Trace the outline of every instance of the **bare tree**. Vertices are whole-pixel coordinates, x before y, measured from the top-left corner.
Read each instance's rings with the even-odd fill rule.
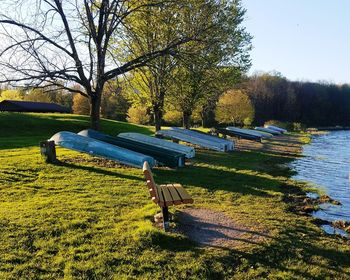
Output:
[[[131,18],[135,15],[145,13],[157,13],[160,7],[171,6],[173,1],[145,0],[21,0],[1,0],[0,8],[0,83],[9,83],[17,86],[44,87],[55,85],[71,92],[77,92],[90,99],[90,106],[91,126],[95,129],[99,128],[101,98],[105,83],[132,70],[143,66],[155,58],[171,54],[173,49],[194,39],[185,34],[181,34],[169,42],[151,50],[147,49],[141,52],[128,54],[129,50],[124,47],[130,39],[129,35],[134,27]],[[83,91],[72,86],[76,84],[82,85]]]

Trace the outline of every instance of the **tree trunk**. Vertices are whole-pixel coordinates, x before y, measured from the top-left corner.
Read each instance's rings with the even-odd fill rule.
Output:
[[[91,128],[95,130],[99,130],[100,128],[100,114],[101,98],[101,94],[94,93],[90,99],[90,112],[91,124]]]
[[[191,112],[189,111],[183,111],[183,127],[187,129],[189,129],[191,125]]]
[[[155,105],[154,107],[153,105],[154,117],[154,122],[156,131],[162,130],[161,129],[162,119],[163,115],[162,110],[159,106]]]
[[[200,114],[201,118],[201,124],[204,129],[206,123],[205,121],[206,115],[206,114],[204,109],[202,109]]]
[[[162,123],[163,119],[163,114],[164,102],[165,92],[164,90],[160,90],[156,101],[153,102],[154,121],[156,131],[159,131],[161,128]]]

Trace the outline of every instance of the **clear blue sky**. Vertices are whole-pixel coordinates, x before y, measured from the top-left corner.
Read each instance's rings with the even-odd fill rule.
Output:
[[[248,32],[253,36],[253,49],[251,53],[252,65],[250,72],[259,71],[277,71],[290,80],[327,81],[338,83],[350,83],[350,0],[242,0],[243,7],[247,9],[245,24]]]

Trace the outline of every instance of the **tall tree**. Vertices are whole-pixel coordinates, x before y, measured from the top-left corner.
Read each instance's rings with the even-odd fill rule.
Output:
[[[166,46],[177,40],[178,36],[183,36],[195,39],[204,31],[203,27],[199,25],[191,29],[184,29],[181,16],[188,7],[190,3],[185,0],[180,0],[176,1],[169,1],[168,5],[160,6],[155,14],[150,9],[144,14],[136,14],[128,19],[133,22],[134,30],[129,30],[129,34],[132,39],[127,45],[129,51],[128,56],[138,56],[142,53],[147,52],[154,52],[157,48]],[[145,107],[144,98],[146,98],[151,110],[156,130],[160,129],[163,116],[164,103],[164,99],[171,80],[171,75],[174,65],[174,55],[177,53],[175,47],[168,55],[162,56],[147,62],[144,67],[137,69],[133,74],[129,76],[133,92],[141,93],[143,97],[142,102]],[[140,96],[137,95],[133,98],[140,102]]]
[[[156,46],[152,49],[144,49],[139,53],[131,55],[124,55],[129,51],[124,49],[127,44],[133,38],[134,21],[130,19],[134,16],[142,16],[148,13],[155,14],[173,1],[158,0],[18,0],[2,0],[0,4],[0,26],[2,43],[0,47],[0,83],[11,83],[29,86],[43,87],[55,85],[72,92],[79,93],[89,99],[90,107],[91,124],[94,129],[99,128],[101,98],[105,83],[129,71],[145,65],[155,58],[167,55],[178,46],[193,39],[187,35],[179,34],[166,44]],[[82,90],[73,87],[74,83],[81,85]]]
[[[174,88],[174,83],[181,83],[180,79],[175,81],[175,73],[184,74],[184,71],[179,70],[179,61],[183,61],[185,56],[188,60],[194,60],[198,55],[200,50],[210,45],[209,40],[211,43],[220,41],[222,45],[216,44],[217,50],[221,48],[228,50],[228,45],[235,43],[229,48],[237,47],[236,43],[223,40],[223,35],[228,30],[224,30],[226,22],[232,19],[232,14],[229,18],[225,17],[232,12],[226,10],[235,5],[236,1],[194,0],[188,0],[184,1],[178,0],[172,9],[172,15],[170,18],[166,10],[160,9],[157,16],[150,14],[146,17],[139,18],[135,18],[134,21],[139,22],[139,27],[134,34],[134,38],[129,45],[131,52],[136,54],[145,50],[150,51],[160,45],[165,45],[170,43],[181,34],[188,34],[185,36],[196,39],[183,45],[183,48],[179,46],[175,49],[167,56],[160,57],[147,63],[145,67],[138,69],[138,73],[133,76],[140,84],[137,88],[147,89],[149,102],[150,102],[156,128],[156,131],[160,129],[163,114],[165,97],[173,92],[169,93],[169,89]],[[191,74],[191,77],[198,77],[202,73],[196,72]],[[241,40],[237,37],[244,33],[239,33],[235,38],[237,42]],[[220,39],[218,35],[220,29],[222,31]],[[230,30],[230,34],[237,31],[234,27],[234,31]],[[230,22],[226,27],[233,27]],[[201,52],[203,56],[208,53]]]
[[[251,37],[245,30],[241,24],[243,20],[245,11],[241,6],[240,1],[221,1],[212,3],[212,12],[202,18],[202,12],[201,1],[196,1],[190,13],[186,18],[185,24],[190,28],[199,17],[202,22],[208,22],[211,27],[207,32],[205,38],[196,44],[190,43],[179,47],[181,50],[176,73],[176,81],[172,95],[174,102],[178,103],[180,108],[183,113],[183,126],[189,129],[191,122],[191,116],[193,111],[199,106],[205,110],[210,102],[227,89],[228,83],[231,86],[236,82],[242,72],[245,72],[250,66],[249,54]],[[229,71],[230,78],[226,75]]]

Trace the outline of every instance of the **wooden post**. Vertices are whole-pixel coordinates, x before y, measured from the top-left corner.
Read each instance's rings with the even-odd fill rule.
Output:
[[[161,210],[162,208],[163,224],[164,231],[167,231],[169,228],[169,216],[168,207],[162,207]]]
[[[55,145],[54,141],[44,141],[40,142],[40,150],[41,154],[44,158],[46,163],[56,163],[57,161],[56,156],[56,152]]]

